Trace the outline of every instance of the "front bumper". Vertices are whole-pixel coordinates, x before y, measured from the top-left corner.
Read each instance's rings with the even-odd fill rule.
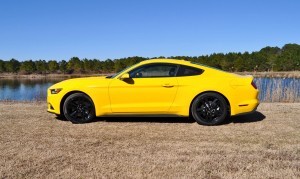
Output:
[[[51,95],[50,90],[48,90],[47,95],[47,110],[48,112],[53,113],[59,115],[61,114],[60,107],[60,103],[62,98],[61,94],[52,94]]]

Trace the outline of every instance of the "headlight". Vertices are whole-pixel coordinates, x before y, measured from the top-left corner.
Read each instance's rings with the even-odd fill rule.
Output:
[[[63,88],[58,88],[56,89],[50,89],[52,95],[53,94],[58,94],[62,89]]]

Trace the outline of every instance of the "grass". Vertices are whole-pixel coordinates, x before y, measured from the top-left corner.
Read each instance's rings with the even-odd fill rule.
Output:
[[[145,178],[271,178],[300,178],[300,103],[262,103],[255,114],[233,117],[226,125],[208,127],[199,125],[188,119],[182,118],[100,118],[95,122],[82,125],[74,125],[67,121],[59,120],[52,114],[46,113],[46,104],[37,102],[32,103],[22,102],[0,102],[0,178]]]

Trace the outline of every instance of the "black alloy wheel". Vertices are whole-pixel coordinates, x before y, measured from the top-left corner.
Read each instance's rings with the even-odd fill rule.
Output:
[[[228,106],[224,98],[220,95],[216,93],[206,93],[199,95],[193,102],[191,108],[191,114],[198,124],[207,125],[218,125],[222,123],[226,118],[229,114]]]
[[[67,119],[73,123],[85,123],[89,122],[93,119],[95,118],[95,112],[94,105],[91,99],[86,95],[82,93],[74,93],[67,97],[67,98],[64,103],[63,107],[63,111],[64,115]]]

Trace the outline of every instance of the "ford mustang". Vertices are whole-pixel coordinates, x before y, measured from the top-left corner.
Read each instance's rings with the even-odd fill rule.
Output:
[[[200,124],[205,125],[217,125],[222,123],[231,116],[254,111],[257,107],[259,103],[258,96],[259,92],[254,82],[252,76],[242,76],[192,62],[183,60],[159,59],[145,60],[111,76],[101,77],[91,77],[72,79],[66,80],[53,85],[48,89],[47,94],[48,112],[63,116],[70,121],[74,123],[85,123],[91,121],[96,117],[105,116],[134,116],[138,115],[147,116],[175,116],[190,117]]]

